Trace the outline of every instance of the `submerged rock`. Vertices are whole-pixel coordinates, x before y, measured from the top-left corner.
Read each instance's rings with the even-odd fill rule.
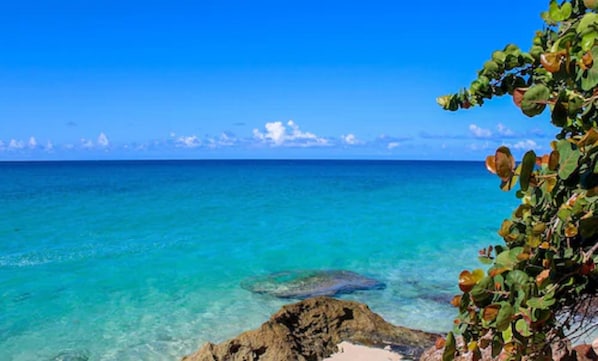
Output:
[[[321,360],[337,351],[337,345],[344,341],[376,347],[390,346],[397,350],[408,350],[412,357],[417,358],[427,348],[433,345],[438,336],[433,334],[392,325],[370,310],[366,305],[355,302],[339,300],[326,297],[316,297],[283,307],[258,329],[246,332],[233,339],[217,344],[207,343],[197,352],[183,358],[183,361],[246,361],[250,360],[269,361],[316,361]]]
[[[349,293],[359,290],[381,289],[385,288],[385,284],[375,279],[363,276],[351,271],[337,270],[313,270],[309,271],[290,271],[275,273],[264,276],[247,279],[241,283],[241,287],[255,293],[266,294],[281,298],[295,298],[300,299],[317,296],[332,296],[343,293]]]
[[[68,351],[64,351],[55,356],[50,359],[50,361],[88,361],[90,357],[88,352],[86,351],[82,351],[70,350]]]

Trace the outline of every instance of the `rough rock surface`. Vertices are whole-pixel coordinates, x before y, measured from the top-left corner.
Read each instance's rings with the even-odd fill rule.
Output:
[[[324,359],[337,351],[337,345],[343,341],[372,346],[383,346],[391,344],[392,348],[417,359],[425,349],[433,345],[438,335],[423,332],[395,326],[385,321],[363,304],[324,297],[316,297],[283,307],[258,329],[246,332],[233,339],[217,344],[207,343],[197,352],[182,359],[185,361],[315,361]]]
[[[594,361],[598,360],[598,356],[594,351],[591,345],[585,344],[574,347],[574,349],[577,359],[577,361]]]

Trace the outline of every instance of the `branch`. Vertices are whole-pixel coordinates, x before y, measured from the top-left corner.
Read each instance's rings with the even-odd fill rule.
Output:
[[[598,250],[598,241],[588,252],[584,253],[584,263],[588,261],[593,255],[596,250]]]

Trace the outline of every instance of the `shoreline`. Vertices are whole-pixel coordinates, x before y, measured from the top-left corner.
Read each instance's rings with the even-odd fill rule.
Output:
[[[365,360],[380,361],[408,359],[418,359],[426,350],[435,345],[440,335],[393,325],[386,321],[379,315],[370,310],[366,304],[320,296],[284,306],[257,329],[244,332],[236,337],[217,344],[207,343],[194,353],[183,357],[181,361],[236,361],[249,360],[272,361],[288,360],[305,361],[319,360],[336,361],[350,361]]]
[[[436,334],[394,325],[386,321],[379,315],[370,310],[366,304],[323,296],[320,296],[285,305],[258,328],[241,333],[236,337],[217,344],[207,343],[194,353],[183,357],[180,361],[244,361],[248,360],[271,361],[287,360],[292,361],[394,361],[405,360],[438,361],[442,360],[445,334]],[[570,355],[578,355],[571,360],[584,361],[598,360],[598,338],[590,342],[573,345],[569,342],[564,343],[566,347],[560,351],[554,348],[555,360],[562,361]],[[493,360],[490,347],[482,350],[482,360],[488,361]],[[470,360],[472,354],[466,353],[455,358],[460,361]]]
[[[365,360],[372,361],[397,361],[405,359],[401,355],[386,348],[381,349],[377,348],[354,344],[349,342],[344,341],[337,345],[338,351],[322,361],[361,361]]]

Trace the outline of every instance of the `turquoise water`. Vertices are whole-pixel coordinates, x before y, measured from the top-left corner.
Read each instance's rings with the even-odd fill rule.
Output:
[[[248,292],[238,285],[245,278],[285,270],[316,269],[346,269],[379,279],[388,285],[384,290],[362,291],[341,297],[365,302],[392,323],[432,331],[449,331],[455,311],[446,302],[456,290],[457,274],[464,268],[477,266],[476,255],[480,248],[500,241],[495,231],[517,202],[513,194],[499,192],[497,179],[486,172],[482,163],[460,162],[289,161],[158,161],[154,162],[100,162],[0,163],[0,360],[124,360],[176,360],[208,341],[218,342],[261,324],[286,301]]]

